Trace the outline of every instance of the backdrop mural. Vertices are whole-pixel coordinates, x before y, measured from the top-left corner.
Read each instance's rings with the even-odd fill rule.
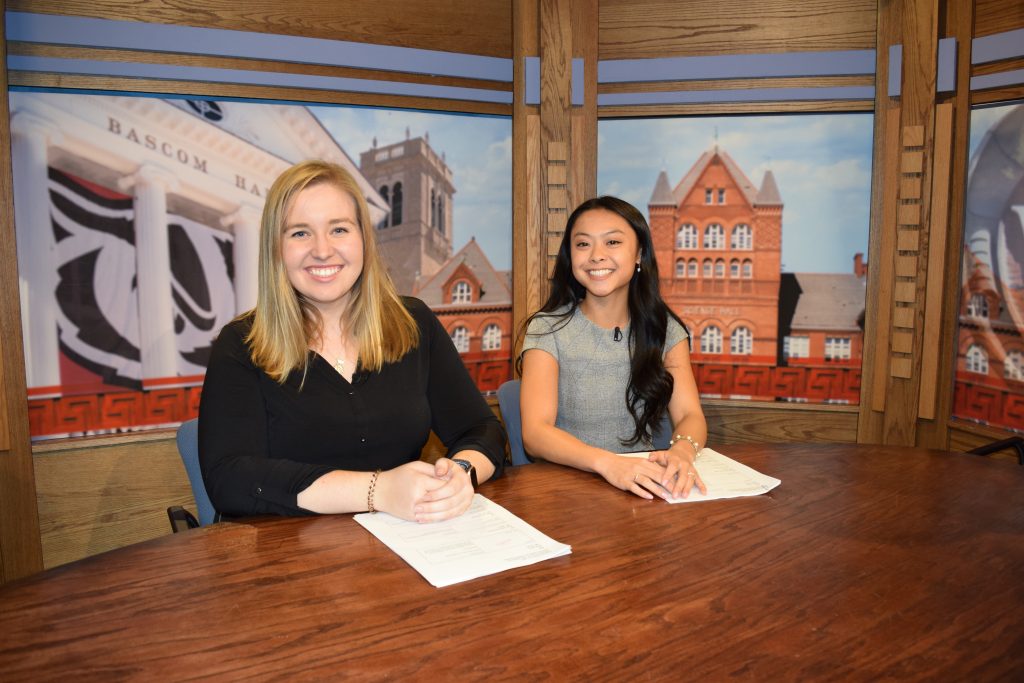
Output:
[[[970,140],[971,156],[966,192],[963,253],[953,416],[1024,433],[1024,227],[1024,103],[1011,103],[972,111]]]
[[[12,90],[10,98],[16,227],[31,432],[34,438],[98,434],[171,426],[196,416],[210,345],[224,323],[255,305],[259,222],[265,193],[279,172],[305,158],[323,158],[345,166],[357,179],[367,197],[385,256],[401,292],[421,298],[438,314],[482,393],[493,393],[511,374],[511,123],[510,119],[373,109]]]
[[[618,195],[647,213],[654,237],[663,297],[690,329],[695,374],[703,397],[854,404],[859,401],[868,241],[873,116],[866,114],[731,117],[700,117],[601,121],[599,125],[598,188],[603,193]]]

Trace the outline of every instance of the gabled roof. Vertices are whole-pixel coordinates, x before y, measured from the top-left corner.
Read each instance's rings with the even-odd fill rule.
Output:
[[[766,170],[761,187],[755,199],[754,204],[764,206],[782,206],[783,204],[774,176],[771,170]]]
[[[658,176],[655,187],[649,202],[649,206],[676,206],[677,204],[673,197],[666,171],[662,170]]]
[[[679,205],[691,191],[708,166],[715,157],[719,158],[732,178],[739,188],[750,205],[755,205],[757,196],[757,189],[732,158],[716,146],[711,150],[705,151],[672,192],[674,205]]]
[[[852,274],[838,273],[794,273],[801,291],[793,317],[791,328],[795,330],[839,330],[859,331],[858,319],[865,306],[865,280]]]
[[[446,262],[437,273],[429,277],[420,279],[415,289],[415,296],[423,300],[433,310],[449,308],[455,309],[463,307],[507,305],[511,304],[512,296],[507,272],[500,273],[495,270],[475,239],[472,239]],[[470,269],[478,280],[483,293],[479,299],[471,304],[451,304],[445,296],[444,285],[458,268],[463,264]]]

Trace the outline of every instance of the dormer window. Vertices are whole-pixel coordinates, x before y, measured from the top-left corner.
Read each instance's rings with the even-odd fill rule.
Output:
[[[972,294],[967,305],[967,315],[971,317],[986,318],[989,316],[988,300],[982,294]]]
[[[464,280],[460,280],[454,284],[451,290],[451,304],[462,304],[471,303],[472,299],[472,288],[469,282]]]

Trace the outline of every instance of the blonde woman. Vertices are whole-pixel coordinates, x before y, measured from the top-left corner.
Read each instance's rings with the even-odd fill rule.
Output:
[[[476,484],[500,473],[504,456],[505,433],[468,375],[450,339],[432,312],[418,299],[398,297],[379,255],[366,201],[354,179],[341,167],[321,161],[306,161],[287,169],[269,189],[261,224],[257,307],[226,325],[213,346],[200,404],[200,458],[205,484],[215,508],[225,515],[340,513],[381,510],[417,522],[441,521],[463,513],[470,504]],[[450,451],[433,465],[418,460],[432,428]]]

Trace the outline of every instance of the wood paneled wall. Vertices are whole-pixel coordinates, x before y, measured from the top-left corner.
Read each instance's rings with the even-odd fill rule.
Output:
[[[980,69],[1010,70],[1013,63],[970,68],[969,38],[1024,27],[1024,4],[999,0],[914,0],[904,3],[867,0],[728,0],[716,3],[694,0],[459,0],[441,3],[402,0],[302,1],[253,6],[224,0],[150,0],[128,3],[111,0],[14,0],[6,9],[326,38],[513,58],[514,84],[259,60],[21,44],[6,46],[15,54],[221,67],[513,90],[513,106],[284,88],[49,74],[10,73],[11,84],[284,99],[509,114],[513,115],[514,315],[518,323],[545,295],[550,257],[571,207],[596,190],[596,129],[598,116],[717,114],[779,111],[876,111],[876,125],[868,321],[862,407],[755,404],[732,401],[706,401],[711,443],[786,441],[880,441],[963,448],[1001,436],[1000,432],[949,421],[949,342],[956,321],[954,277],[935,285],[933,272],[955,273],[960,238],[969,104],[1021,96],[1021,87],[970,95],[963,84]],[[0,365],[10,449],[0,454],[0,552],[5,580],[37,568],[43,555],[47,567],[166,532],[165,506],[192,501],[170,434],[39,448],[32,465],[24,410],[24,376],[16,298],[0,299],[0,314],[6,331]],[[873,102],[779,102],[643,107],[598,112],[597,60],[878,48],[877,99]],[[828,79],[761,79],[750,82],[680,82],[645,85],[648,90],[871,84],[871,76],[841,76]],[[938,37],[958,37],[960,88],[954,96],[934,96],[933,54]],[[6,278],[15,275],[9,165],[0,170],[6,240],[0,240],[0,260]],[[903,44],[908,83],[899,101],[887,97],[888,44]],[[921,198],[884,193],[917,174],[901,165],[904,154],[922,152]],[[542,56],[541,103],[529,106],[524,100],[524,59]],[[570,104],[567,87],[573,57],[585,62],[585,97],[582,107]],[[897,225],[918,225],[917,249],[901,248]],[[893,359],[908,359],[922,377],[892,377]],[[927,315],[937,309],[942,343],[936,350],[923,341],[937,321]],[[918,223],[899,223],[900,206],[916,205],[920,208]],[[8,125],[0,126],[0,155],[10,159]],[[942,248],[933,250],[935,217],[949,219],[941,229]],[[933,416],[923,409],[922,386],[934,390]],[[948,205],[937,208],[931,197],[947,187]],[[945,159],[946,179],[934,171],[936,159]],[[924,359],[929,348],[939,361],[935,370]],[[886,405],[879,411],[871,398],[880,392]],[[913,313],[895,315],[912,303]]]

